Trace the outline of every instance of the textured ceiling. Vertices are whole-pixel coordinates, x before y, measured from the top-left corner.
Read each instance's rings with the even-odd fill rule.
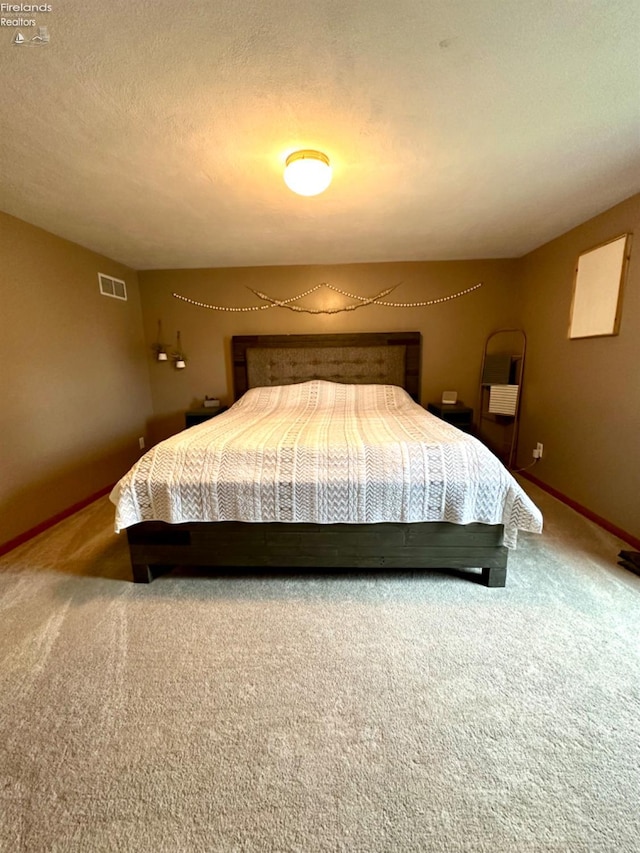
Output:
[[[49,28],[49,45],[12,45],[15,28],[0,27],[0,209],[138,269],[519,256],[640,190],[640,3],[636,0],[295,0],[108,0],[53,0],[51,13],[19,14]],[[290,193],[281,177],[286,155],[299,147],[319,148],[331,156],[334,180],[324,195],[307,199]]]

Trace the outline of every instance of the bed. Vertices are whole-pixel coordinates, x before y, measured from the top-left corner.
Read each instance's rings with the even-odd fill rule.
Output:
[[[516,546],[518,530],[541,531],[541,513],[505,468],[481,443],[419,407],[421,348],[420,332],[337,335],[243,336],[231,339],[235,402],[226,413],[175,435],[148,451],[118,483],[110,496],[116,507],[116,531],[126,529],[134,581],[147,582],[173,566],[378,569],[441,569],[458,572],[492,587],[505,586],[508,550]]]

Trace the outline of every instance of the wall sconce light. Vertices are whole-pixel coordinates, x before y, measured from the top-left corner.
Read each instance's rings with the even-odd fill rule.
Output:
[[[172,356],[176,369],[184,369],[186,366],[186,357],[182,349],[181,339],[181,335],[180,331],[177,332],[176,347],[172,355]]]
[[[168,361],[168,352],[167,354],[168,345],[162,342],[162,324],[160,320],[158,322],[158,330],[157,341],[152,346],[153,351],[155,352],[157,361],[161,362]]]
[[[329,159],[324,153],[313,150],[299,150],[289,155],[285,162],[284,181],[293,192],[305,196],[311,196],[319,194],[326,190],[332,179],[332,171]]]

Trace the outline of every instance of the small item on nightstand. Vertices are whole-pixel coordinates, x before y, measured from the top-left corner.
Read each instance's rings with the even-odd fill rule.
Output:
[[[205,396],[204,401],[204,408],[214,408],[220,406],[220,400],[215,398],[210,398],[209,396]]]
[[[442,398],[442,404],[449,405],[456,404],[457,400],[457,391],[443,391]]]

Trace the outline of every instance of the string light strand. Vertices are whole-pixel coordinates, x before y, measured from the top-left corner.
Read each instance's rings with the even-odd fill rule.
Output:
[[[378,295],[369,298],[361,297],[353,297],[360,301],[339,308],[329,309],[316,309],[308,308],[291,304],[294,300],[280,301],[258,291],[252,290],[259,298],[267,300],[276,307],[283,307],[300,313],[319,314],[333,314],[355,310],[376,302],[381,298],[387,295],[395,289],[398,285],[397,285],[382,291]],[[333,290],[339,291],[329,285],[323,285]],[[303,298],[302,295],[297,298]],[[348,295],[343,293],[342,295]]]
[[[402,282],[384,290],[372,297],[363,297],[349,292],[330,284],[323,282],[295,296],[282,300],[278,300],[252,288],[247,288],[267,304],[260,305],[237,307],[216,305],[195,300],[177,293],[172,293],[173,297],[192,305],[212,310],[227,312],[247,312],[267,310],[279,307],[302,313],[317,314],[333,314],[350,311],[369,305],[376,305],[393,308],[421,308],[443,303],[459,298],[472,292],[483,286],[482,282],[452,294],[443,297],[427,300],[412,302],[393,302],[383,301],[386,296],[399,286]],[[316,292],[324,286],[332,291],[357,302],[339,308],[329,309],[313,309],[293,304]]]

